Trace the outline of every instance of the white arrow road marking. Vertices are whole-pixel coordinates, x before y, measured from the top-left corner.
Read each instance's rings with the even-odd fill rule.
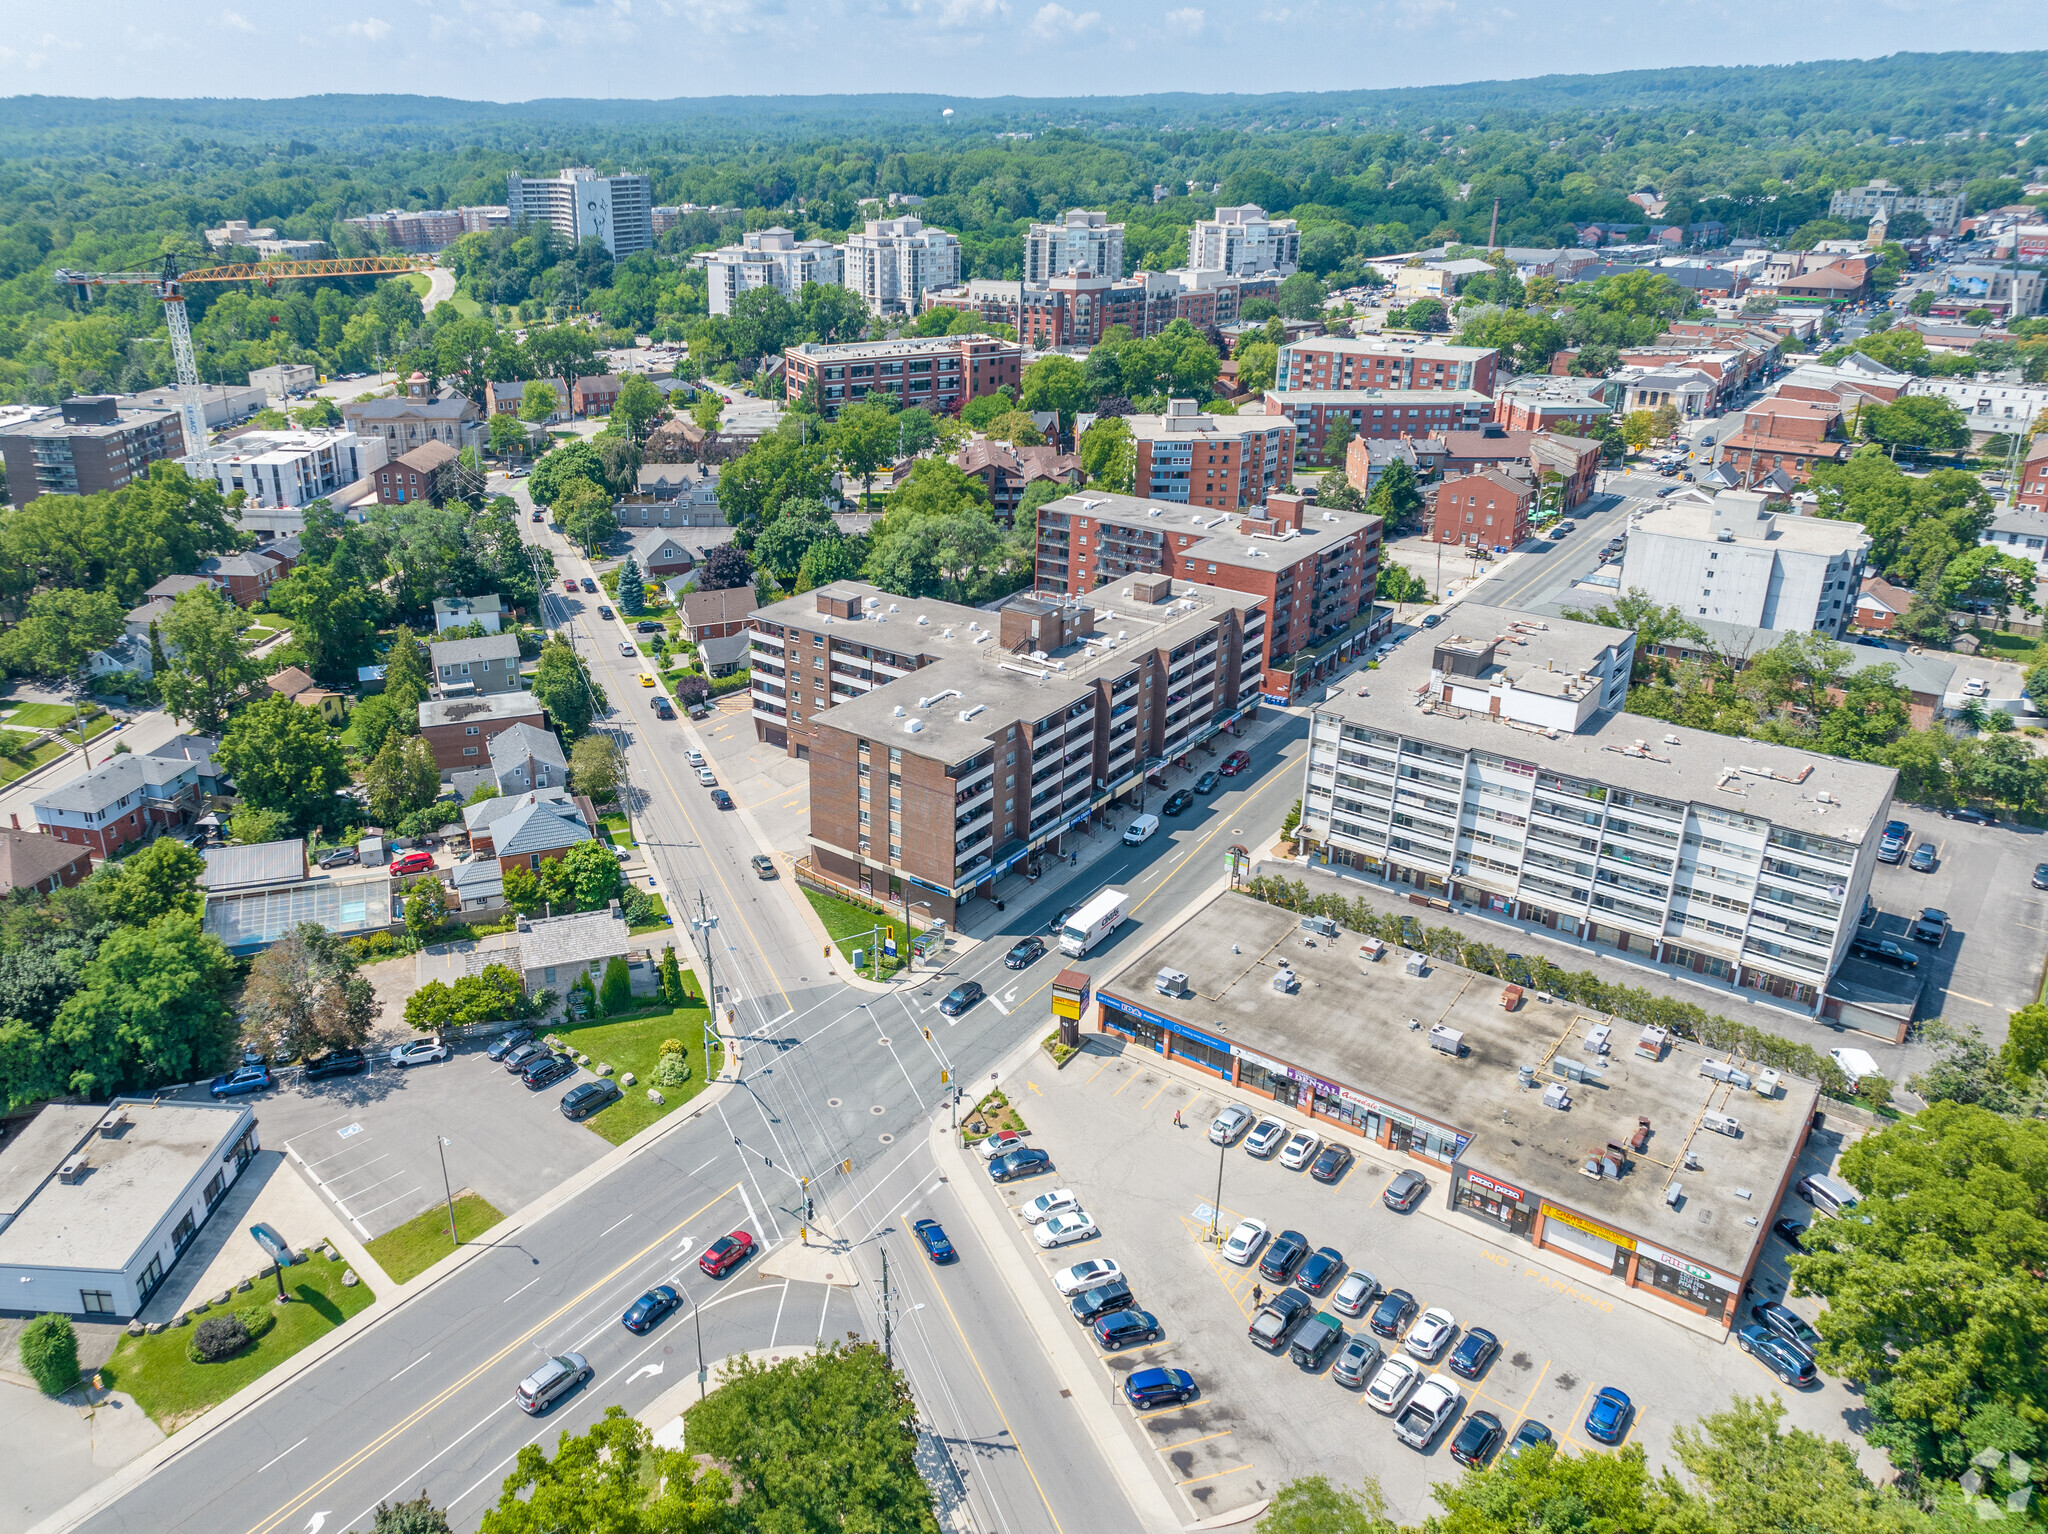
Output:
[[[629,1382],[636,1381],[641,1378],[663,1374],[664,1366],[662,1362],[656,1362],[644,1366],[629,1377]]]
[[[680,1259],[686,1256],[692,1249],[694,1245],[694,1238],[685,1238],[682,1244],[676,1252],[672,1254],[672,1260]]]
[[[991,995],[988,999],[993,1006],[1001,1013],[1006,1016],[1010,1015],[1010,1009],[1004,1005],[1001,1000]]]
[[[306,1534],[319,1534],[328,1515],[327,1509],[314,1512],[308,1522]]]

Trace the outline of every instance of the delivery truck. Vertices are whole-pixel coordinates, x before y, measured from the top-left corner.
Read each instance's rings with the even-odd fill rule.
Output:
[[[1106,888],[1078,908],[1062,928],[1059,937],[1059,948],[1064,955],[1077,958],[1085,955],[1122,924],[1128,915],[1129,901],[1126,893]]]

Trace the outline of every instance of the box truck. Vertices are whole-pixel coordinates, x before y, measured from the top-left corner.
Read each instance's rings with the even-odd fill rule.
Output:
[[[1059,948],[1064,955],[1077,958],[1086,955],[1101,940],[1116,930],[1125,921],[1129,908],[1129,900],[1125,893],[1105,888],[1074,912],[1059,933]]]

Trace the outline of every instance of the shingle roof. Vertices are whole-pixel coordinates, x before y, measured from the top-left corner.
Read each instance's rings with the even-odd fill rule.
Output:
[[[506,857],[561,850],[594,839],[573,801],[537,792],[517,796],[511,809],[492,824],[492,840],[497,857]]]
[[[472,638],[432,642],[429,647],[431,663],[437,669],[444,666],[505,658],[516,659],[519,653],[519,643],[516,635],[501,633]]]
[[[50,836],[30,831],[10,829],[0,832],[0,890],[34,887],[88,854],[85,848],[76,844],[60,842]]]
[[[529,970],[558,966],[579,966],[629,952],[630,936],[622,911],[608,910],[532,920],[519,935],[522,968]]]
[[[351,402],[342,406],[343,415],[352,420],[375,421],[396,420],[414,417],[436,420],[455,420],[478,414],[476,407],[465,397],[427,401],[395,397],[363,402]]]
[[[288,667],[267,679],[267,684],[273,692],[292,698],[313,688],[316,684],[310,675],[298,667]]]
[[[193,769],[192,761],[122,753],[88,775],[55,787],[34,802],[34,807],[85,812],[97,811],[147,787],[176,781]]]
[[[553,733],[522,723],[503,731],[489,745],[489,755],[494,767],[531,759],[566,769],[566,759],[558,739]]]
[[[432,472],[455,460],[458,456],[456,450],[443,441],[433,440],[412,449],[398,458],[395,463],[422,473]]]
[[[543,802],[557,802],[571,810],[575,808],[566,788],[551,787],[509,796],[501,795],[464,807],[462,814],[467,833],[474,836],[479,832],[490,828],[535,795]]]
[[[682,615],[685,626],[692,627],[744,621],[757,605],[754,591],[750,586],[708,591],[691,591],[682,597]]]

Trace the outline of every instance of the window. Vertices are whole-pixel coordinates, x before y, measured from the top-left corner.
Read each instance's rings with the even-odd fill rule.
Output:
[[[479,755],[479,748],[474,746],[467,746],[463,748],[463,755],[466,757],[473,757]]]
[[[474,736],[480,733],[479,727],[475,726],[470,726],[465,728],[465,735]]]
[[[109,1292],[98,1290],[81,1290],[81,1312],[87,1314],[110,1314],[112,1310],[112,1297]]]
[[[162,1281],[164,1271],[161,1256],[153,1256],[138,1278],[137,1287],[139,1299],[145,1301]]]
[[[175,1251],[181,1252],[190,1241],[196,1230],[196,1219],[188,1210],[174,1229],[172,1238]]]

